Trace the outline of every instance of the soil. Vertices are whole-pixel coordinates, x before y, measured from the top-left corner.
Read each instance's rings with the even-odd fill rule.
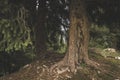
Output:
[[[50,52],[45,55],[48,56],[44,58],[46,59],[38,59],[29,64],[28,64],[23,67],[18,71],[14,73],[1,77],[0,76],[0,80],[120,80],[120,60],[116,60],[112,58],[113,59],[107,58],[105,58],[100,55],[98,51],[100,50],[95,50],[93,51],[94,50],[90,51],[89,55],[91,60],[95,61],[100,64],[100,69],[96,69],[92,67],[88,66],[87,65],[83,63],[84,64],[81,64],[82,69],[79,69],[77,73],[75,74],[71,73],[70,71],[65,69],[61,71],[57,72],[54,72],[54,74],[52,74],[48,71],[51,71],[49,70],[51,66],[61,60],[64,56],[65,55],[59,54],[55,54]]]

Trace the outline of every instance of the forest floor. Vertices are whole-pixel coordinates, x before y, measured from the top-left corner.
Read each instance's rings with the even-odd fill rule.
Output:
[[[49,74],[49,70],[50,66],[61,60],[64,56],[65,55],[59,54],[47,53],[48,55],[50,54],[50,56],[48,56],[43,60],[39,59],[34,61],[30,64],[28,64],[23,67],[18,71],[14,73],[1,77],[0,76],[0,80],[120,80],[120,61],[119,56],[120,58],[120,53],[116,52],[110,52],[108,51],[104,52],[105,50],[98,49],[96,48],[92,48],[91,50],[90,48],[89,55],[90,59],[100,64],[100,68],[103,70],[96,69],[92,67],[88,66],[87,65],[83,63],[84,64],[81,64],[82,69],[78,70],[79,71],[75,74],[74,75],[70,73],[64,73],[61,75],[53,75]],[[106,54],[107,54],[107,56],[103,56]],[[117,57],[119,58],[116,58]]]

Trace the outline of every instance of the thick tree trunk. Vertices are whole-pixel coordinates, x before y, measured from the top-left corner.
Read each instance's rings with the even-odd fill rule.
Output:
[[[92,66],[97,67],[95,62],[94,62],[90,60],[89,60],[88,56],[88,52],[89,36],[89,30],[88,28],[89,24],[86,12],[84,5],[85,4],[81,1],[83,0],[71,0],[70,11],[70,22],[69,37],[69,43],[68,47],[69,46],[66,54],[63,60],[59,62],[60,63],[54,65],[51,69],[55,68],[56,67],[62,68],[63,66],[66,67],[64,66],[70,67],[68,68],[72,71],[70,72],[76,72],[76,70],[80,65],[81,63],[85,63]]]
[[[39,0],[39,4],[37,16],[36,18],[37,18],[35,29],[35,42],[36,54],[42,57],[44,56],[42,56],[47,49],[46,44],[46,37],[47,35],[45,29],[46,13],[46,9],[45,4],[46,6],[46,0]]]
[[[70,23],[71,21],[70,25],[69,40],[69,46],[68,51],[66,55],[69,58],[67,59],[66,59],[71,68],[70,67],[71,71],[74,71],[76,67],[76,65],[78,65],[82,62],[86,62],[88,59],[88,50],[89,34],[88,25],[89,25],[86,12],[85,10],[84,3],[83,4],[82,0],[71,0],[70,11]]]

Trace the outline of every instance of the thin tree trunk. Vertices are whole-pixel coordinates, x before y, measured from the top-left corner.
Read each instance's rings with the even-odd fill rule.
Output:
[[[39,0],[39,4],[38,11],[36,19],[37,18],[36,24],[37,23],[35,27],[35,42],[36,54],[42,57],[44,56],[42,56],[47,49],[46,44],[46,37],[47,35],[45,29],[46,13],[46,9],[45,4],[46,6],[46,0]]]

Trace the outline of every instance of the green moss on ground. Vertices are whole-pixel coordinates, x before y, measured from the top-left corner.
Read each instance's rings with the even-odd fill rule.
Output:
[[[76,75],[75,75],[70,79],[67,80],[116,80],[114,79],[119,80],[120,80],[120,60],[113,58],[106,58],[103,56],[101,54],[102,49],[97,49],[97,50],[90,52],[89,53],[90,59],[94,61],[95,61],[101,65],[100,67],[102,67],[100,68],[104,70],[102,71],[101,71],[97,69],[91,68],[86,66],[82,66],[85,68],[81,71],[78,71]],[[115,56],[119,56],[120,54],[118,53],[120,52],[116,53],[112,56],[114,57]]]

